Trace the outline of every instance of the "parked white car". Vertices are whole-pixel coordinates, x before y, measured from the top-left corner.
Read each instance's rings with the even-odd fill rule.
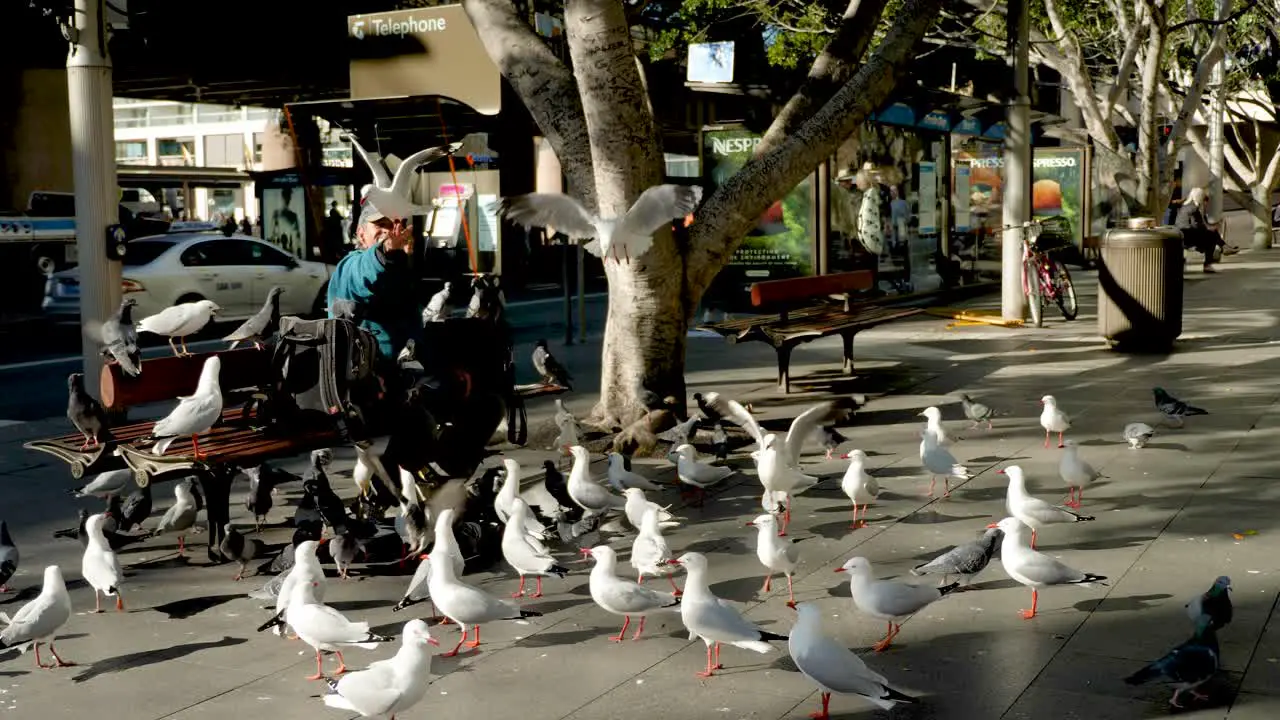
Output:
[[[275,246],[253,237],[205,232],[180,232],[137,239],[129,242],[123,264],[122,291],[138,302],[132,313],[135,321],[176,304],[206,299],[214,301],[222,308],[218,315],[218,321],[238,320],[249,317],[260,308],[271,288],[278,285],[285,289],[280,299],[282,315],[319,315],[325,308],[328,279],[334,268],[321,263],[301,260]],[[80,288],[79,271],[77,267],[54,273],[47,282],[42,308],[47,316],[58,322],[80,322]]]

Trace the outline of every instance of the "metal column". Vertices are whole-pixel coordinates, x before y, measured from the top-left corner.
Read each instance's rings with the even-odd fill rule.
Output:
[[[76,0],[70,33],[71,44],[67,62],[67,74],[76,217],[76,228],[80,286],[81,328],[106,319],[119,303],[121,291],[120,263],[106,259],[106,226],[118,222],[118,195],[114,151],[114,129],[112,103],[112,70],[107,48],[107,37],[103,0]],[[82,333],[85,384],[90,393],[98,396],[102,359],[97,341]]]
[[[1028,307],[1022,286],[1022,223],[1031,219],[1031,188],[1032,168],[1030,128],[1029,67],[1029,29],[1028,0],[1011,0],[1008,4],[1008,34],[1007,57],[1012,75],[1007,107],[1007,130],[1004,140],[1004,192],[1002,205],[1004,226],[1013,228],[1002,233],[1002,318],[1006,320],[1022,320]]]

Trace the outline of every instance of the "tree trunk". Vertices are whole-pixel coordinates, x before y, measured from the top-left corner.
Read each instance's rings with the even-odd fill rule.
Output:
[[[1157,2],[1147,5],[1151,20],[1148,26],[1148,34],[1142,73],[1142,83],[1140,89],[1140,111],[1138,117],[1138,155],[1134,163],[1137,185],[1136,192],[1144,212],[1159,217],[1160,177],[1159,151],[1160,141],[1157,133],[1158,107],[1157,97],[1166,37],[1166,21],[1163,7]]]
[[[1249,208],[1252,219],[1252,229],[1251,248],[1260,250],[1269,249],[1272,243],[1272,213],[1271,204],[1272,188],[1267,184],[1260,182],[1251,187],[1251,200]]]

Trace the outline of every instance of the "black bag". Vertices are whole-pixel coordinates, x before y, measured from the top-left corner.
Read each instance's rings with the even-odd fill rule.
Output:
[[[345,319],[304,320],[296,317],[282,317],[273,360],[276,382],[274,403],[276,420],[289,423],[291,427],[335,427],[344,441],[360,441],[377,435],[374,419],[381,414],[375,411],[385,396],[385,388],[375,371],[378,349],[376,338],[368,331]]]

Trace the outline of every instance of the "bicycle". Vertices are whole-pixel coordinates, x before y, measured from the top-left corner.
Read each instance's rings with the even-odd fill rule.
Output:
[[[1032,321],[1036,328],[1043,327],[1043,309],[1048,299],[1057,304],[1066,321],[1072,321],[1079,315],[1076,295],[1069,272],[1064,264],[1049,254],[1071,240],[1057,233],[1053,236],[1057,243],[1053,245],[1041,244],[1039,240],[1044,228],[1044,223],[1039,221],[1029,221],[1020,226],[1007,226],[1001,229],[1021,229],[1023,245],[1022,272],[1023,291],[1027,297]]]

